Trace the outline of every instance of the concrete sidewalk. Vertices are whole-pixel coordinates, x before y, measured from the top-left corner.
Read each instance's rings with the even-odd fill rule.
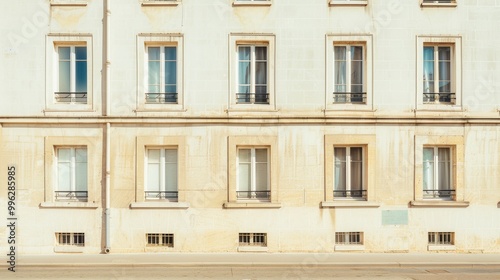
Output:
[[[40,255],[17,255],[16,266],[138,266],[258,266],[285,266],[304,267],[327,266],[350,267],[357,266],[361,267],[372,266],[399,267],[426,266],[457,266],[468,267],[491,266],[500,267],[500,254],[469,254],[447,253],[429,253],[425,254],[407,253],[145,253],[141,254],[98,254],[94,255],[74,254]],[[7,262],[2,262],[1,266],[6,266]]]

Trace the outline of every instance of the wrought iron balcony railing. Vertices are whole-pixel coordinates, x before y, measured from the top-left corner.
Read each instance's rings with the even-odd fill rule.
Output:
[[[237,199],[245,199],[264,200],[270,200],[270,191],[238,191],[236,192],[237,196]]]
[[[239,104],[269,104],[269,93],[236,93],[236,103]]]
[[[55,198],[56,200],[75,201],[87,201],[88,196],[88,192],[86,191],[55,191]]]
[[[150,104],[161,103],[177,103],[178,101],[178,93],[146,93],[146,103]]]
[[[333,95],[333,102],[336,103],[349,103],[366,104],[366,96],[367,96],[366,92],[334,92]]]
[[[55,101],[58,103],[80,103],[84,104],[87,103],[87,92],[55,92]]]
[[[334,198],[349,198],[362,199],[366,199],[367,195],[367,190],[334,190]]]
[[[155,199],[160,200],[177,201],[178,199],[178,191],[145,191],[145,199]]]
[[[437,103],[435,102],[443,103],[447,103],[454,104],[456,99],[455,94],[456,93],[448,93],[442,92],[444,93],[423,93],[423,102],[426,103]]]
[[[425,190],[424,188],[423,193],[423,198],[426,199],[448,199],[452,200],[455,199],[456,195],[456,190],[451,189],[447,190]]]

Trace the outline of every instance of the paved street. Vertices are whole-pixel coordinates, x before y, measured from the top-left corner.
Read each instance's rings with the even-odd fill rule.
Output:
[[[248,280],[259,279],[388,279],[392,280],[427,279],[445,280],[450,279],[500,279],[500,268],[486,267],[469,268],[465,267],[410,267],[398,268],[377,266],[379,267],[308,267],[286,266],[274,267],[264,266],[244,267],[167,267],[163,266],[93,267],[68,267],[19,267],[15,273],[10,272],[5,268],[0,271],[0,279],[217,279],[221,280],[230,279]]]

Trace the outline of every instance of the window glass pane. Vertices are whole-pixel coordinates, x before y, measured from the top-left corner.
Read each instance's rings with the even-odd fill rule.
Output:
[[[362,61],[363,59],[363,47],[361,46],[352,46],[351,49],[351,57],[352,61]]]
[[[88,179],[87,172],[87,162],[77,162],[75,167],[76,169],[75,171],[76,191],[87,191],[87,177]]]
[[[255,59],[258,61],[266,61],[267,59],[267,47],[255,47]]]
[[[267,86],[256,86],[255,94],[256,93],[263,94],[267,93]],[[261,101],[268,102],[267,100],[267,96],[257,96],[256,99],[257,101]]]
[[[255,150],[256,158],[256,162],[261,163],[266,163],[267,161],[267,149],[257,149]]]
[[[440,61],[450,61],[451,59],[451,48],[449,47],[439,47],[438,50],[438,56]]]
[[[149,84],[148,91],[151,93],[159,93],[160,91],[160,47],[148,47],[147,52],[148,50],[148,86]]]
[[[363,174],[362,157],[362,148],[360,147],[352,147],[350,148],[351,170],[351,190],[361,190],[363,182],[362,181]]]
[[[267,62],[256,62],[256,67],[255,80],[256,84],[263,85],[267,84]]]
[[[160,61],[160,47],[148,47],[148,60],[151,61]]]
[[[262,163],[256,163],[256,191],[267,191],[268,189],[268,167],[266,162]]]
[[[250,191],[251,189],[251,185],[250,180],[251,176],[250,163],[242,162],[240,160],[240,162],[238,166],[238,191]]]
[[[58,47],[58,50],[59,60],[70,60],[71,48],[69,47]]]
[[[177,166],[177,162],[167,162],[165,165],[165,185],[166,183],[165,190],[168,191],[177,191],[177,177],[178,173]]]
[[[434,47],[424,47],[424,59],[423,64],[424,62],[423,69],[424,73],[423,74],[423,87],[424,93],[432,93],[435,91],[434,88],[434,78],[435,80],[434,73]]]
[[[250,55],[251,47],[244,47],[240,46],[239,48],[238,46],[238,57],[240,61],[250,61]]]
[[[251,150],[249,149],[239,149],[238,152],[238,159],[240,163],[242,162],[249,163],[251,160]]]
[[[423,153],[423,189],[426,190],[433,190],[434,188],[434,149],[432,148],[424,148]]]
[[[334,63],[334,79],[335,87],[334,91],[337,92],[346,92],[347,88],[346,86],[347,82],[346,65],[347,67],[346,60],[346,47],[342,46],[335,46],[334,49],[335,60]]]
[[[158,149],[148,149],[147,153],[148,157],[147,159],[148,163],[147,170],[147,183],[146,190],[153,191],[159,191],[160,189],[160,150]]]
[[[359,89],[361,85],[361,91],[352,91],[355,92],[362,92],[363,76],[363,62],[361,61],[352,61],[351,64],[351,83],[352,87],[356,86],[356,89],[360,90]]]
[[[334,148],[335,162],[335,182],[334,189],[337,190],[345,190],[346,188],[346,148]]]
[[[177,79],[177,65],[175,61],[166,61],[165,64],[165,84],[168,85],[176,85]],[[169,91],[164,91],[167,92]]]
[[[60,148],[58,149],[57,150],[58,162],[70,162],[71,160],[71,149],[69,148]]]
[[[70,162],[59,162],[57,167],[58,177],[58,191],[70,191],[71,189],[71,166]]]
[[[85,46],[81,47],[75,47],[75,59],[78,60],[82,60],[86,61],[87,59],[87,47],[83,47]]]
[[[83,163],[87,163],[87,149],[85,148],[76,148],[75,150],[76,162]]]
[[[175,47],[166,47],[164,48],[165,52],[165,60],[170,61],[176,61],[177,57],[177,48]]]
[[[71,91],[70,84],[70,61],[59,61],[59,88],[59,92],[69,92]]]
[[[238,81],[240,85],[249,85],[250,83],[250,62],[244,62],[240,61],[238,66],[238,70],[239,74],[238,77]]]
[[[76,92],[87,92],[87,62],[85,61],[77,61],[75,67],[76,75],[75,73],[75,78]]]
[[[443,190],[451,189],[450,188],[450,178],[451,174],[450,173],[451,169],[450,150],[449,148],[438,148],[438,189]]]

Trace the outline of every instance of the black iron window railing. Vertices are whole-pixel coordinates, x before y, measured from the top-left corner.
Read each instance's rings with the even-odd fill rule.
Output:
[[[456,99],[455,94],[456,93],[448,93],[442,92],[444,93],[423,93],[423,99],[424,103],[435,103],[436,101],[442,103],[449,103],[454,104]]]
[[[336,103],[353,103],[366,104],[366,96],[367,96],[366,92],[334,92],[333,95],[333,102]]]
[[[236,193],[237,195],[237,199],[247,199],[266,200],[270,200],[270,191],[238,191]]]
[[[146,93],[146,103],[177,103],[178,101],[178,93]]]
[[[55,101],[58,103],[87,103],[87,92],[55,92]]]
[[[426,199],[455,199],[456,194],[456,190],[448,189],[450,190],[425,190],[424,188],[423,193],[423,198]]]
[[[269,93],[237,93],[236,96],[236,100],[237,104],[269,104]]]
[[[88,196],[88,192],[86,191],[55,191],[55,199],[57,200],[61,200],[80,201],[87,201]]]
[[[366,199],[367,193],[367,191],[365,190],[334,190],[334,198],[349,198]]]
[[[176,191],[145,191],[145,198],[148,199],[159,199],[173,201],[177,201],[178,197],[178,192]]]

